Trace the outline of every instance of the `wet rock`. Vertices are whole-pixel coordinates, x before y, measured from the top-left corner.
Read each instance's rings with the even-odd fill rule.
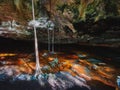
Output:
[[[55,26],[53,22],[49,20],[48,21],[48,17],[42,17],[40,18],[36,19],[38,20],[33,20],[28,23],[28,25],[33,27],[34,25],[37,29],[38,28],[49,30],[53,30]]]
[[[84,59],[87,58],[87,55],[78,54],[78,56],[80,59]]]
[[[0,67],[0,74],[4,74],[8,76],[9,77],[11,77],[20,73],[20,71],[18,67],[13,65],[14,66],[6,66],[8,65]]]
[[[82,66],[78,64],[74,64],[74,66],[73,64],[71,70],[77,74],[78,76],[82,77],[86,80],[91,80],[90,71],[87,67]]]
[[[97,70],[98,68],[99,67],[95,64],[93,64],[91,68],[94,70]]]
[[[33,81],[38,81],[40,85],[40,86],[45,87],[49,86],[53,89],[51,90],[65,90],[71,88],[75,86],[79,86],[80,88],[84,87],[88,89],[86,90],[89,90],[89,88],[86,83],[86,81],[82,78],[78,76],[73,76],[69,73],[65,72],[59,72],[54,74],[50,73],[47,74],[47,73],[40,74],[36,76],[35,75],[25,74],[19,74],[15,76],[14,76],[11,78],[5,74],[0,74],[0,81],[12,80],[10,81],[13,83],[17,81],[31,81],[35,80]]]
[[[120,76],[117,76],[117,84],[120,89]]]
[[[0,81],[10,80],[8,79],[11,78],[7,76],[9,75],[4,74],[0,74]]]
[[[16,76],[12,79],[15,81],[17,80],[28,81],[32,80],[32,76],[28,74],[21,74]]]
[[[47,57],[48,55],[48,53],[43,53],[42,55],[43,57]]]
[[[47,66],[43,66],[42,69],[42,70],[49,71],[51,69],[50,66],[46,65]]]
[[[99,60],[94,58],[91,58],[86,60],[94,64],[102,63],[103,62]]]
[[[55,31],[54,29],[55,26],[53,22],[49,20],[48,19],[45,25],[44,23],[44,19],[43,22],[41,19],[39,23],[39,20],[35,21],[31,21],[30,23],[30,26],[21,26],[23,25],[17,26],[15,24],[13,28],[11,25],[0,26],[0,36],[4,37],[5,38],[10,38],[18,40],[34,40],[34,36],[33,29],[34,24],[36,25],[38,36],[37,34],[39,42],[46,43],[48,43],[47,29],[52,31],[53,29],[55,33],[55,42],[53,43],[70,43],[77,42],[77,41],[76,39],[71,37],[71,35],[67,35],[64,31],[65,30],[61,31],[58,31],[56,28]]]
[[[99,63],[96,65],[102,66],[106,66],[106,63]]]
[[[59,72],[55,74],[49,74],[48,81],[48,82],[52,87],[52,88],[56,90],[56,89],[61,90],[65,90],[71,88],[75,86],[79,86],[79,87],[83,86],[84,88],[84,86],[88,88],[85,83],[86,82],[82,81],[83,80],[79,77],[75,77],[70,74],[66,72]]]
[[[0,36],[6,37],[9,38],[18,39],[23,39],[27,36],[31,35],[31,33],[27,30],[26,29],[24,26],[20,25],[18,25],[15,21],[14,19],[13,21],[3,22],[2,21],[2,25],[0,27]],[[21,37],[22,38],[20,38],[20,37]]]
[[[54,66],[58,65],[58,58],[54,58],[54,60],[50,62],[49,62],[52,67],[56,67]]]

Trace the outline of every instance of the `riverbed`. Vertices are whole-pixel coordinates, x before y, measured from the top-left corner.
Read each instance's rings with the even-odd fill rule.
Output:
[[[55,73],[63,71],[64,72],[68,72],[70,75],[75,76],[77,75],[78,76],[86,81],[86,85],[87,85],[93,90],[115,90],[115,89],[117,86],[116,81],[118,75],[119,77],[120,73],[120,55],[119,48],[113,48],[107,47],[101,46],[103,47],[93,46],[87,46],[76,44],[59,44],[55,45],[55,54],[50,54],[50,53],[46,56],[43,55],[46,53],[48,53],[47,48],[47,44],[45,44],[39,43],[39,55],[40,63],[41,67],[49,66],[49,69],[42,69],[43,73]],[[34,74],[35,70],[35,59],[34,46],[34,42],[32,41],[26,41],[7,39],[1,39],[0,46],[0,74],[6,73],[6,74],[10,76],[14,76],[22,74],[30,74],[30,75]],[[31,89],[30,88],[32,83],[24,81],[11,84],[9,83],[11,82],[7,82],[4,80],[0,80],[0,90],[7,90],[10,88],[5,87],[5,84],[11,88],[13,88],[10,90],[23,90],[22,84],[23,85],[24,84],[26,89],[24,90],[33,90]],[[55,64],[54,62],[57,58],[57,62]],[[33,88],[34,90],[38,90],[39,89],[35,89],[34,85]],[[17,89],[19,88],[19,83],[21,88],[22,89]],[[45,90],[50,90],[46,88],[45,88]],[[14,87],[15,84],[18,86]],[[76,89],[74,90],[78,90],[80,89]],[[38,84],[39,83],[35,84],[38,85]],[[29,89],[26,88],[29,87]],[[11,73],[10,71],[11,69]]]

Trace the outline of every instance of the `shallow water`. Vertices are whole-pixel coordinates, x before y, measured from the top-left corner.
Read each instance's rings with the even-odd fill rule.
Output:
[[[81,78],[82,82],[88,82],[84,84],[95,89],[92,90],[98,89],[96,90],[107,90],[102,88],[103,86],[108,88],[108,90],[114,90],[112,87],[116,87],[116,77],[120,74],[119,59],[115,60],[115,58],[119,57],[119,51],[115,50],[117,49],[110,48],[85,46],[73,45],[55,45],[55,49],[57,53],[58,54],[53,55],[51,54],[45,57],[41,55],[43,55],[43,53],[47,52],[47,45],[45,44],[39,44],[40,49],[39,50],[40,59],[41,67],[47,66],[42,70],[42,71],[47,74],[52,73],[54,74],[60,71],[71,73],[69,74],[74,77],[76,76],[80,78]],[[35,71],[35,60],[34,49],[34,45],[32,42],[8,40],[4,39],[1,40],[0,51],[0,74],[6,73],[7,75],[15,77],[16,75],[27,74],[33,75]],[[56,62],[55,63],[54,58],[58,58],[58,62]],[[100,86],[100,87],[96,86],[99,82]],[[59,86],[61,87],[59,82],[58,84]],[[55,79],[52,80],[55,82],[57,82],[53,80]],[[106,50],[106,51],[103,50],[107,49]]]

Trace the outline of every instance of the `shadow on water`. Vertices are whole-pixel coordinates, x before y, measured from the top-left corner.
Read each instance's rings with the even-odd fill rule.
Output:
[[[39,86],[41,85],[36,81],[17,81],[13,83],[5,82],[0,82],[0,90],[52,90],[51,86],[46,85],[46,87]],[[116,90],[114,88],[107,86],[104,87],[104,89],[101,89],[101,85],[97,86],[100,88],[91,87],[91,90]],[[75,86],[73,87],[66,90],[90,90],[88,88],[84,87]]]
[[[118,48],[111,47],[95,46],[77,45],[79,44],[56,44],[55,47],[55,51],[58,52],[74,53],[76,51],[81,51],[86,53],[90,53],[91,55],[104,57],[109,58],[114,58],[118,59],[116,58],[120,59],[120,47]],[[34,51],[34,41],[29,41],[17,40],[2,38],[0,36],[0,52],[20,52],[33,53]],[[47,44],[39,43],[39,50],[47,50]]]
[[[103,59],[107,58],[105,59],[110,59],[115,61],[120,62],[120,46],[119,48],[107,47],[93,46],[89,46],[74,44],[56,44],[55,47],[55,51],[57,52],[72,53],[76,53],[74,52],[79,51],[87,53],[91,55],[92,56],[102,57]],[[0,52],[9,52],[7,53],[12,52],[10,53],[14,52],[15,54],[15,52],[19,53],[19,52],[23,53],[21,52],[26,53],[34,53],[34,41],[29,41],[17,40],[2,38],[0,36]],[[47,50],[48,46],[47,48],[47,44],[39,43],[39,51],[42,50]]]
[[[90,54],[91,56],[100,57],[109,58],[115,61],[115,58],[118,57],[119,57],[120,53],[119,55],[120,52],[118,48],[99,47],[87,46],[81,46],[77,44],[56,44],[55,47],[55,51],[58,52],[70,53],[74,53],[77,54],[74,52],[79,51],[84,52]],[[16,40],[10,39],[0,38],[0,53],[7,53],[5,52],[10,53],[34,53],[34,41],[28,41]],[[0,90],[52,90],[50,86],[42,87],[40,86],[38,82],[34,81],[29,82],[25,81],[20,81],[18,82],[11,83],[7,82],[0,82]],[[93,87],[91,87],[92,89],[90,90],[116,90],[114,88],[107,86],[103,84],[101,85],[100,83],[100,86],[98,81],[95,81],[95,82],[97,86],[98,87],[90,85]],[[87,88],[83,87],[76,86],[68,89],[66,90],[88,90]],[[42,50],[47,50],[47,44],[45,44],[39,43],[39,51]],[[104,87],[104,89],[103,88],[101,89],[101,87]],[[120,59],[118,58],[118,62]],[[117,59],[116,60],[117,62]]]

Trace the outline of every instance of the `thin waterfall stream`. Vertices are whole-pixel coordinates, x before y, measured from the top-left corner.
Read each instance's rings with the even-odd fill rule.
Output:
[[[47,29],[48,33],[48,52],[50,52],[50,31],[48,30]]]
[[[54,54],[55,53],[54,50],[54,41],[55,37],[54,36],[54,29],[52,32],[52,53]]]
[[[33,27],[34,27],[34,34],[35,44],[35,48],[36,62],[36,68],[35,75],[41,74],[42,73],[39,60],[39,54],[38,47],[38,43],[36,29],[35,24]],[[35,22],[35,18],[34,7],[34,1],[32,0],[32,11],[33,19]]]
[[[54,26],[55,26],[53,22],[50,20],[46,21],[48,20],[44,17],[41,18],[41,21],[40,23],[40,21],[36,22],[35,15],[34,5],[34,1],[32,0],[32,9],[33,23],[34,34],[35,44],[35,51],[36,61],[36,65],[35,76],[36,76],[42,73],[40,64],[39,57],[38,43],[37,35],[36,28],[38,26],[38,27],[42,27],[42,25],[40,25],[41,22],[45,22],[44,23],[43,25],[45,29],[46,28],[48,32],[48,52],[54,54],[55,53],[54,50]],[[52,36],[50,35],[50,31],[52,31]],[[37,25],[37,26],[35,24],[38,23]],[[45,26],[44,25],[45,24]]]
[[[55,38],[54,33],[54,25],[52,21],[48,21],[49,25],[50,24],[47,30],[48,32],[48,52],[53,53],[51,54],[55,54],[54,49],[54,42]],[[51,30],[51,35],[50,33]]]
[[[79,6],[85,3],[79,3],[74,0],[40,0],[12,0],[8,2],[8,0],[1,0],[0,3],[0,64],[0,90],[119,90],[120,86],[120,53],[119,51],[120,47],[116,47],[116,45],[119,40],[118,30],[119,28],[118,22],[115,17],[115,24],[109,22],[114,19],[109,18],[105,18],[102,16],[96,21],[97,14],[94,16],[89,15],[89,9],[93,9],[91,5],[97,3],[91,3],[90,2],[90,7],[86,7],[87,12],[82,14],[88,14],[85,21],[83,21],[85,15],[80,15]],[[99,7],[95,6],[95,8],[99,8],[104,3],[105,5],[103,9],[107,7],[106,4],[107,2],[100,2],[98,6]],[[102,11],[100,10],[95,10],[92,12]],[[109,13],[109,9],[104,11]],[[101,28],[101,25],[106,26],[103,28]],[[112,35],[112,33],[117,34],[118,35]],[[79,13],[77,17],[76,13]],[[15,3],[11,2],[14,1]]]

